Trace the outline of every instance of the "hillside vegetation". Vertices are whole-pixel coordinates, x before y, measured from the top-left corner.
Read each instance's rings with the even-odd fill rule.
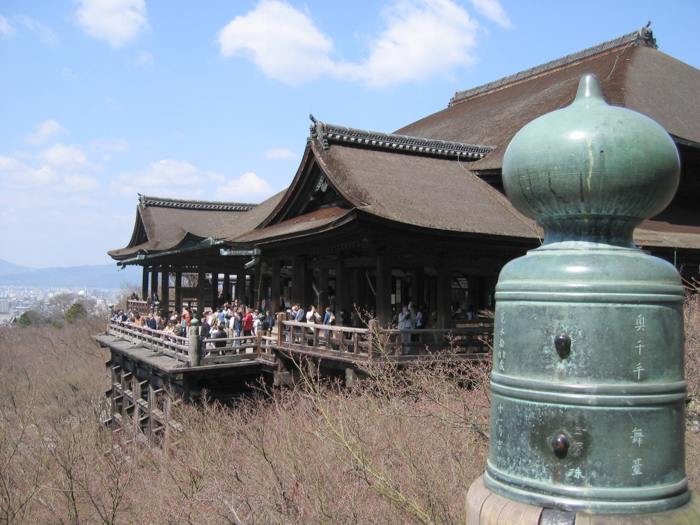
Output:
[[[45,326],[0,330],[0,523],[213,523],[457,523],[464,520],[465,495],[470,482],[483,472],[488,446],[488,408],[487,371],[479,368],[445,369],[435,365],[397,376],[391,369],[373,369],[371,378],[352,390],[307,382],[296,389],[255,395],[233,408],[179,406],[175,417],[184,424],[182,433],[170,434],[162,450],[137,441],[117,448],[109,430],[97,424],[105,408],[103,393],[109,382],[104,368],[107,352],[96,347],[89,336],[105,328],[95,321],[83,320],[63,328]],[[700,396],[700,301],[694,296],[686,307],[688,326],[688,376],[692,398]],[[688,432],[688,471],[692,487],[700,489],[699,433]],[[698,418],[693,401],[688,416]]]

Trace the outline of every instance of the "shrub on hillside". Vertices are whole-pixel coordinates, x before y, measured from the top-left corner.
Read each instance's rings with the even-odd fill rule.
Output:
[[[21,314],[17,321],[20,326],[25,327],[42,323],[44,320],[43,316],[35,310],[27,310]]]
[[[80,319],[87,317],[87,312],[85,308],[82,303],[76,302],[71,305],[67,310],[64,317],[67,322],[71,324]]]

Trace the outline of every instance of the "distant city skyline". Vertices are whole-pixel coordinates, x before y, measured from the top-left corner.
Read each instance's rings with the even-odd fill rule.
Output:
[[[331,123],[389,132],[444,108],[455,91],[474,87],[633,31],[650,21],[660,50],[695,67],[700,67],[700,47],[695,43],[700,2],[636,0],[578,2],[494,0],[391,0],[384,2],[214,1],[70,0],[51,2],[7,1],[0,6],[0,54],[3,66],[0,105],[3,122],[0,131],[0,223],[4,226],[0,257],[16,264],[35,267],[110,264],[106,251],[123,246],[130,240],[138,194],[257,203],[286,186],[295,174],[308,134],[308,113]]]

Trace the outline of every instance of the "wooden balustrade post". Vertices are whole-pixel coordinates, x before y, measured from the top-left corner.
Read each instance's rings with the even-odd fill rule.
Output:
[[[314,323],[311,329],[312,331],[311,337],[312,343],[311,347],[315,348],[318,347],[319,341],[318,342],[319,335],[319,331],[317,328],[318,325]]]
[[[368,357],[371,359],[373,356],[373,349],[374,343],[379,326],[378,320],[372,318],[368,324],[369,331],[368,332]]]
[[[256,353],[258,356],[261,355],[262,351],[262,332],[260,328],[256,333]]]
[[[277,336],[277,342],[278,346],[282,346],[284,339],[284,326],[283,322],[286,318],[286,314],[284,312],[280,312],[276,314]]]
[[[188,352],[190,359],[190,363],[192,367],[199,366],[201,361],[201,341],[199,331],[199,322],[194,318],[191,322],[188,338]]]

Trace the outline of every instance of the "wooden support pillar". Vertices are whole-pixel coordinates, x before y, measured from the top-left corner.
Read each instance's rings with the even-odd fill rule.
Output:
[[[342,311],[345,314],[342,320],[344,325],[350,326],[351,306],[349,303],[348,290],[348,271],[344,266],[342,256],[339,256],[336,262],[335,273],[335,313],[336,319],[340,320],[340,315]]]
[[[198,272],[197,287],[197,318],[201,319],[202,314],[204,310],[205,292],[205,274],[204,270],[200,268]]]
[[[256,264],[252,273],[251,288],[251,295],[254,308],[258,308],[261,304],[263,298],[262,281],[263,269],[261,260],[258,260],[257,264]]]
[[[231,290],[230,275],[227,269],[223,279],[223,302],[230,302],[231,298]]]
[[[428,279],[428,294],[429,296],[428,307],[430,314],[428,321],[431,328],[435,328],[437,321],[437,277],[431,275]]]
[[[307,277],[306,258],[302,256],[294,257],[293,264],[292,291],[292,302],[301,304],[303,308],[308,307],[308,292],[306,292],[308,283]]]
[[[415,295],[413,298],[414,306],[419,307],[425,304],[425,294],[424,287],[425,277],[424,268],[422,267],[416,271],[412,273],[415,280],[414,288],[415,290]]]
[[[250,272],[246,269],[243,273],[244,277],[244,287],[245,285],[244,301],[247,305],[252,307],[253,297],[253,293],[254,285],[253,287],[254,280],[251,276]]]
[[[360,281],[361,273],[358,268],[350,268],[349,271],[350,297],[350,301],[348,301],[351,308],[353,302],[359,306],[363,306],[360,296]]]
[[[270,260],[271,278],[270,277],[271,301],[270,310],[274,313],[280,311],[281,284],[280,281],[280,260],[275,258]]]
[[[158,292],[158,272],[155,267],[151,267],[151,276],[150,283],[149,298],[153,299],[154,296],[157,296]]]
[[[245,303],[245,282],[246,284],[244,265],[243,261],[239,261],[235,267],[236,278],[235,293],[235,298],[241,303]]]
[[[219,302],[218,295],[218,270],[214,269],[211,274],[212,275],[211,282],[212,286],[211,293],[211,300],[212,310],[216,310]]]
[[[449,260],[446,255],[442,254],[438,263],[437,288],[437,328],[448,328],[452,325],[450,300],[451,296],[452,269]]]
[[[148,286],[149,280],[148,267],[143,265],[142,272],[142,282],[141,297],[145,302],[148,298],[149,294]]]
[[[161,266],[161,282],[160,305],[160,309],[166,316],[169,315],[170,310],[169,287],[169,266]]]
[[[388,326],[391,322],[392,318],[391,303],[391,266],[386,255],[377,255],[376,264],[376,317],[382,327]]]
[[[175,297],[174,302],[175,302],[174,306],[176,314],[180,313],[182,309],[182,271],[175,271]]]
[[[325,309],[329,305],[328,296],[328,269],[321,267],[319,271],[317,283],[318,295],[315,299],[318,302],[317,307],[319,314],[323,317]]]

